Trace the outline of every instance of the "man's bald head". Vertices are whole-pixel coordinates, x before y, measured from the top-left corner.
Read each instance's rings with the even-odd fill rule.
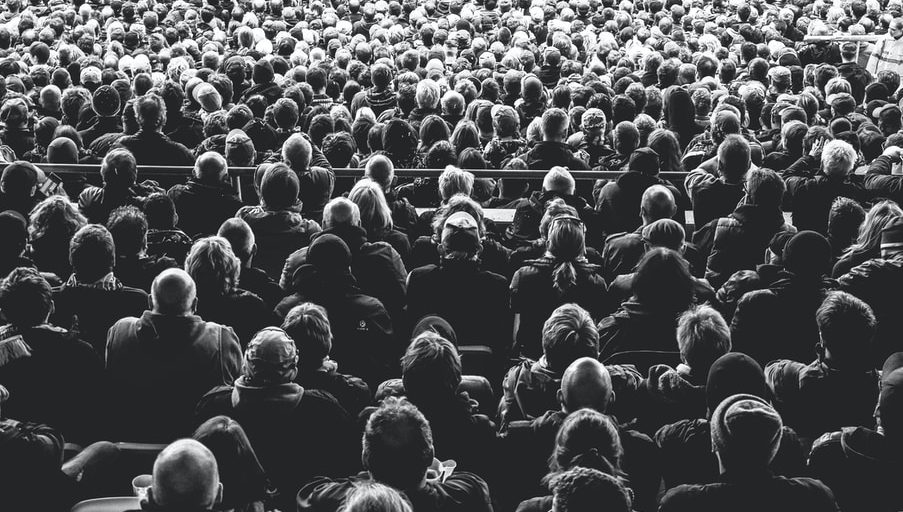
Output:
[[[220,501],[222,489],[219,478],[217,462],[212,452],[200,442],[190,439],[182,439],[174,442],[165,448],[156,458],[153,469],[153,483],[148,496],[157,506],[172,510],[191,509],[211,510]]]
[[[559,400],[567,413],[584,408],[591,408],[604,413],[607,409],[614,396],[611,377],[606,367],[596,359],[588,357],[583,357],[570,364],[563,374],[559,396]]]
[[[199,156],[196,161],[193,172],[195,178],[204,183],[219,183],[224,181],[228,171],[227,161],[221,154],[212,151],[208,151]]]
[[[394,179],[394,165],[390,159],[382,155],[374,155],[367,162],[365,170],[365,177],[369,178],[380,185],[387,192],[390,188]]]
[[[309,168],[312,156],[312,148],[310,142],[303,136],[299,134],[293,134],[283,143],[282,152],[283,160],[290,168],[296,172],[306,172]]]
[[[359,226],[361,221],[359,207],[353,202],[346,198],[339,197],[332,200],[324,207],[323,216],[323,228],[327,229],[339,226]]]
[[[674,197],[671,191],[663,185],[654,185],[647,188],[643,194],[641,202],[641,215],[645,224],[649,224],[657,220],[672,218],[675,214],[677,210],[677,205]]]
[[[188,273],[181,269],[174,268],[163,271],[153,281],[151,291],[154,312],[169,315],[184,315],[191,312],[196,302],[196,289],[194,281]]]
[[[217,236],[225,238],[230,244],[235,255],[244,263],[248,262],[254,254],[256,240],[253,232],[247,222],[239,218],[230,218],[223,222],[218,231]]]

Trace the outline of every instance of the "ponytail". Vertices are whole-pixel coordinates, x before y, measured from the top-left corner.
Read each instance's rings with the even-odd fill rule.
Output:
[[[562,294],[577,284],[577,271],[572,261],[560,261],[555,267],[553,273],[553,283],[556,290]]]

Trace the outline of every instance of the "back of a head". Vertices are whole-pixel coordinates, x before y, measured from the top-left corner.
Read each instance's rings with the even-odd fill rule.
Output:
[[[323,211],[323,222],[322,224],[324,229],[335,228],[343,226],[360,226],[361,220],[359,207],[352,201],[343,197],[337,197],[326,204]]]
[[[772,170],[759,168],[751,171],[747,174],[746,186],[749,203],[766,208],[779,209],[786,187],[784,182],[780,176]]]
[[[273,211],[286,210],[292,208],[297,202],[300,189],[300,184],[297,173],[284,164],[276,164],[265,171],[261,181],[261,198],[263,206],[267,209]]]
[[[694,282],[687,263],[680,254],[670,249],[660,247],[652,249],[645,253],[637,267],[637,271],[632,284],[632,289],[634,296],[638,301],[651,309],[660,313],[677,313],[685,310],[692,304],[694,297]]]
[[[142,130],[150,131],[154,131],[162,128],[166,121],[166,109],[165,104],[161,98],[155,94],[152,93],[139,97],[136,101],[134,105],[135,114],[139,125]]]
[[[331,328],[326,311],[323,307],[308,302],[300,304],[291,309],[286,315],[281,327],[293,340],[301,357],[299,365],[303,377],[306,368],[316,371],[321,365],[323,360],[329,355],[332,345],[332,335]]]
[[[739,394],[728,397],[715,409],[710,422],[712,445],[726,471],[736,474],[757,474],[768,467],[780,447],[783,423],[781,417],[768,402],[758,396]]]
[[[104,182],[105,186],[117,189],[123,189],[133,186],[137,180],[137,163],[133,154],[129,150],[122,148],[110,150],[104,158],[101,164],[101,175]]]
[[[86,284],[94,283],[108,275],[114,269],[116,252],[112,235],[103,225],[91,224],[83,227],[76,232],[70,244],[69,259],[75,275],[79,282]]]
[[[576,467],[557,476],[550,485],[553,496],[553,504],[551,512],[595,512],[601,510],[616,512],[630,512],[632,508],[631,494],[621,480],[597,470],[586,468]]]
[[[748,172],[751,162],[751,149],[748,141],[740,135],[728,135],[718,147],[718,165],[719,171],[726,180],[732,183],[738,182]]]
[[[148,497],[156,505],[163,508],[175,510],[186,509],[199,509],[204,510],[213,509],[220,499],[221,491],[217,462],[212,452],[197,440],[184,439],[173,442],[158,455],[153,467],[153,484]]]
[[[350,492],[345,501],[344,512],[411,512],[411,506],[405,498],[396,490],[388,486],[373,482],[362,482],[355,485],[354,489]]]
[[[875,335],[877,324],[876,318],[871,308],[865,302],[846,292],[834,291],[829,293],[814,315],[818,325],[821,341],[826,356],[830,358],[832,368],[860,370],[866,370],[870,367],[872,354],[870,348]]]
[[[560,391],[560,400],[566,411],[572,412],[582,408],[589,408],[603,413],[606,412],[614,396],[611,377],[606,367],[595,358],[591,357],[582,357],[575,360],[567,367],[562,376]]]
[[[367,162],[364,175],[382,186],[383,190],[388,190],[391,186],[394,179],[394,166],[391,160],[383,155],[373,155]]]
[[[11,259],[20,256],[26,248],[28,236],[27,221],[19,212],[12,210],[7,210],[0,213],[0,240],[4,241],[0,249],[0,257],[4,260]]]
[[[151,286],[151,295],[154,311],[161,314],[178,316],[190,313],[194,305],[196,297],[196,286],[191,276],[185,271],[181,269],[167,269],[159,274],[154,280]]]
[[[622,476],[620,463],[623,453],[618,427],[610,417],[592,408],[583,408],[570,411],[559,428],[555,441],[555,448],[549,460],[549,467],[552,472],[561,472],[577,467],[584,467],[600,471],[613,476]]]
[[[223,155],[214,151],[208,151],[199,156],[196,161],[193,172],[195,178],[203,183],[212,184],[222,183],[226,178],[228,171],[227,161]]]
[[[570,121],[566,111],[556,108],[552,108],[545,111],[542,116],[542,127],[543,139],[546,141],[558,141],[562,140],[567,136],[567,132]]]
[[[194,281],[200,296],[213,298],[222,296],[236,288],[241,267],[240,261],[234,253],[229,242],[223,238],[214,236],[200,239],[194,243],[185,261],[185,269]]]
[[[13,270],[8,276],[4,276],[0,282],[0,310],[2,310],[2,318],[11,325],[20,328],[36,326],[45,323],[52,310],[52,290],[49,284],[36,269],[20,267]],[[16,343],[10,343],[8,349],[12,352],[16,352]],[[28,351],[24,351],[21,355],[26,355]]]
[[[463,194],[469,196],[473,192],[474,175],[469,172],[453,166],[447,166],[439,178],[439,190],[443,200],[447,200],[457,194]]]
[[[384,400],[368,419],[364,432],[362,461],[374,480],[400,490],[413,489],[420,485],[428,467],[432,464],[434,454],[432,433],[429,424],[424,416],[416,407],[406,400],[391,397]]]
[[[662,185],[654,185],[647,188],[644,192],[642,196],[640,208],[642,217],[647,224],[661,219],[669,219],[673,217],[677,210],[677,205],[673,193],[666,187]]]
[[[235,255],[240,258],[243,262],[248,260],[251,256],[255,243],[255,237],[253,232],[247,222],[239,218],[230,218],[223,222],[216,235],[223,238],[229,242]]]
[[[841,178],[850,174],[853,170],[858,158],[856,150],[848,143],[841,140],[831,140],[826,143],[822,151],[821,160],[822,170],[827,176]]]
[[[129,256],[137,256],[143,252],[147,246],[148,223],[144,213],[135,206],[124,206],[115,209],[111,212],[106,225],[113,237],[117,258]]]
[[[727,397],[738,394],[749,394],[764,398],[769,396],[769,390],[762,367],[748,355],[737,352],[729,352],[716,360],[710,367],[706,381],[706,402],[709,413],[713,413],[720,403]]]
[[[401,360],[402,379],[408,395],[414,403],[428,404],[432,401],[444,401],[455,395],[461,380],[462,371],[460,358],[454,345],[449,341],[434,332],[427,331],[419,335],[412,341]]]
[[[283,161],[295,172],[306,172],[309,168],[312,156],[312,148],[310,142],[303,136],[299,134],[293,134],[283,143],[282,150]]]
[[[543,190],[547,192],[555,192],[562,195],[573,195],[575,188],[575,180],[569,171],[563,167],[553,167],[545,176],[543,180]]]
[[[731,336],[729,327],[720,313],[709,305],[702,305],[691,309],[681,315],[677,327],[677,339],[682,361],[691,368],[694,375],[702,376],[707,375],[712,364],[719,358],[731,350]]]
[[[562,372],[574,361],[582,357],[598,357],[599,347],[599,335],[595,325],[588,312],[576,304],[565,304],[558,307],[544,323],[542,331],[542,340],[543,352],[550,369],[556,373]]]

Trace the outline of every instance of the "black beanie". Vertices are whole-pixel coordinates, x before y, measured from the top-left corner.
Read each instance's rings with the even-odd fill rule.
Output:
[[[737,352],[732,352],[722,356],[713,363],[708,374],[706,386],[706,401],[709,412],[714,412],[720,403],[726,398],[738,394],[748,394],[768,399],[768,390],[763,370],[757,362],[747,355]]]
[[[272,82],[274,77],[274,71],[271,63],[267,59],[256,62],[253,68],[252,77],[255,84],[266,84]]]

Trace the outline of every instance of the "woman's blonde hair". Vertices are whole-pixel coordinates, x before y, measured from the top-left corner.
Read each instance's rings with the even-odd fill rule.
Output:
[[[200,239],[194,243],[185,261],[185,270],[195,281],[199,295],[212,296],[220,296],[231,292],[237,285],[241,267],[240,260],[234,253],[228,241],[224,237],[215,236]]]
[[[370,179],[362,179],[356,183],[347,197],[359,207],[361,226],[366,230],[369,238],[379,239],[384,233],[393,229],[394,225],[390,209],[386,200],[381,186]]]

